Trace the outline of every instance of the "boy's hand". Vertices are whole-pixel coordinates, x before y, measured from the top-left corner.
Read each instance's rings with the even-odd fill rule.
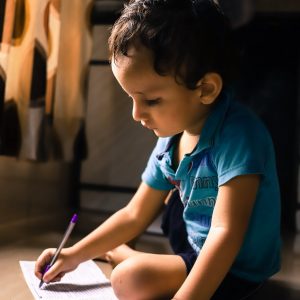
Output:
[[[77,263],[73,256],[71,248],[66,248],[62,250],[57,260],[51,268],[44,274],[45,267],[49,264],[55,252],[56,248],[51,248],[43,251],[41,255],[38,258],[35,265],[35,274],[37,278],[42,279],[45,283],[54,282],[60,281],[63,276],[68,272],[72,271],[78,266],[79,262]]]

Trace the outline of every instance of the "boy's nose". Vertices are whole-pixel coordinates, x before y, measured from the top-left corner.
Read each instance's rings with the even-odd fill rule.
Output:
[[[142,105],[137,103],[134,100],[133,105],[132,112],[132,116],[135,121],[139,122],[144,119],[146,113],[145,110]]]

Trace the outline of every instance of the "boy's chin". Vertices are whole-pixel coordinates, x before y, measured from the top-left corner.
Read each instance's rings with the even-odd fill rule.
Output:
[[[166,135],[162,134],[160,131],[156,130],[152,130],[153,133],[158,137],[166,137]]]
[[[154,129],[152,130],[153,132],[156,136],[161,138],[170,137],[174,135],[175,135],[175,134],[163,132],[162,132],[158,130]]]

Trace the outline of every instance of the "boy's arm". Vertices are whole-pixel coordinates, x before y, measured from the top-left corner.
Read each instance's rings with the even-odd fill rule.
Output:
[[[169,191],[155,190],[142,182],[137,191],[129,203],[123,208],[118,211],[92,232],[73,246],[62,250],[58,260],[44,276],[45,283],[62,276],[59,275],[74,269],[80,263],[89,259],[92,259],[116,247],[117,246],[130,240],[145,230],[159,212]],[[51,257],[51,253],[47,250],[37,260],[35,271],[36,276],[41,277],[41,271],[43,267]]]
[[[212,296],[228,272],[232,264],[242,245],[255,201],[260,179],[259,175],[242,175],[231,180],[219,188],[216,204],[213,215],[211,228],[205,243],[189,275],[173,299],[180,300],[209,300]]]
[[[93,258],[110,250],[123,243],[125,243],[144,231],[157,215],[160,210],[169,191],[163,191],[154,189],[142,182],[137,191],[129,203],[123,208],[118,211],[95,230],[83,239],[73,246],[82,261]]]

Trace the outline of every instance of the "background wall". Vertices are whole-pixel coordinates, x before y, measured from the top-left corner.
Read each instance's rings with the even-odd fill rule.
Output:
[[[80,225],[81,229],[87,231],[99,224],[101,215],[106,216],[127,204],[141,180],[141,174],[146,165],[149,156],[156,141],[156,136],[150,131],[144,128],[132,119],[132,101],[119,85],[113,75],[108,60],[107,41],[111,24],[97,24],[93,29],[93,44],[88,84],[88,92],[86,118],[86,132],[88,156],[81,164],[79,179],[79,205],[81,213],[86,213],[87,222]]]
[[[0,157],[0,244],[6,243],[12,240],[37,232],[41,232],[45,227],[52,230],[65,226],[66,214],[70,214],[69,200],[70,188],[70,167],[68,164],[56,163],[35,163],[23,161],[18,161],[13,158]]]

